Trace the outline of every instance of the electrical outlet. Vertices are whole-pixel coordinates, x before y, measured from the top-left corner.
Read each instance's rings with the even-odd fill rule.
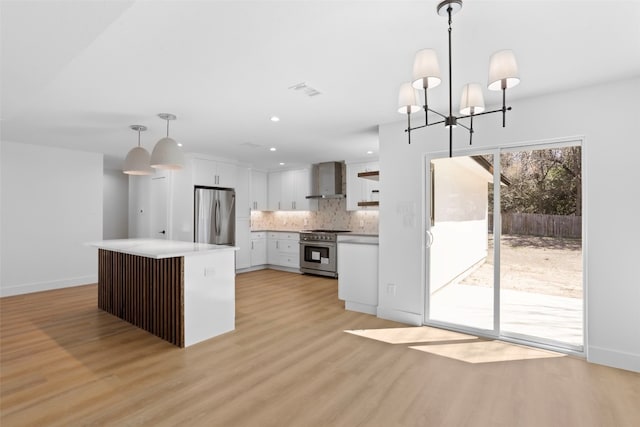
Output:
[[[397,288],[395,284],[387,284],[387,294],[389,295],[396,296],[396,290]]]
[[[304,218],[303,223],[306,227],[308,224],[308,219],[306,218]]]
[[[361,219],[359,222],[360,227],[363,228],[364,226],[364,220]]]

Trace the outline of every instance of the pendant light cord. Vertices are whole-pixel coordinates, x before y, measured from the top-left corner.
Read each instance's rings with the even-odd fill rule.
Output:
[[[142,129],[138,128],[138,147],[142,146],[141,145],[141,130]]]
[[[170,121],[169,119],[165,120],[167,121],[167,139],[169,136],[169,125]]]

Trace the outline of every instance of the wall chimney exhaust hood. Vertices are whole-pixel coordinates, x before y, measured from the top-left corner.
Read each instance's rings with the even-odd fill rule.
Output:
[[[314,164],[312,167],[312,194],[305,197],[308,199],[333,198],[344,198],[343,187],[342,172],[343,166],[342,162],[323,162],[325,163]]]

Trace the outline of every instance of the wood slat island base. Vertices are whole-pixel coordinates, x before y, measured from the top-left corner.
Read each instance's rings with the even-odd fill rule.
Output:
[[[148,239],[125,239],[91,243],[98,248],[99,265],[98,304],[99,308],[179,347],[186,347],[235,329],[235,268],[234,247],[196,243]]]
[[[184,257],[156,259],[99,249],[98,307],[103,310],[180,347],[184,347]]]

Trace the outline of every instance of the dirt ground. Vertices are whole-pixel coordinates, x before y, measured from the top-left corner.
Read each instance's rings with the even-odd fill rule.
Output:
[[[501,288],[575,298],[582,298],[582,247],[580,239],[509,235],[503,235],[500,251],[501,263]],[[463,284],[492,287],[493,279],[493,239],[490,235],[489,246],[489,255],[486,261],[468,276],[458,283]]]

